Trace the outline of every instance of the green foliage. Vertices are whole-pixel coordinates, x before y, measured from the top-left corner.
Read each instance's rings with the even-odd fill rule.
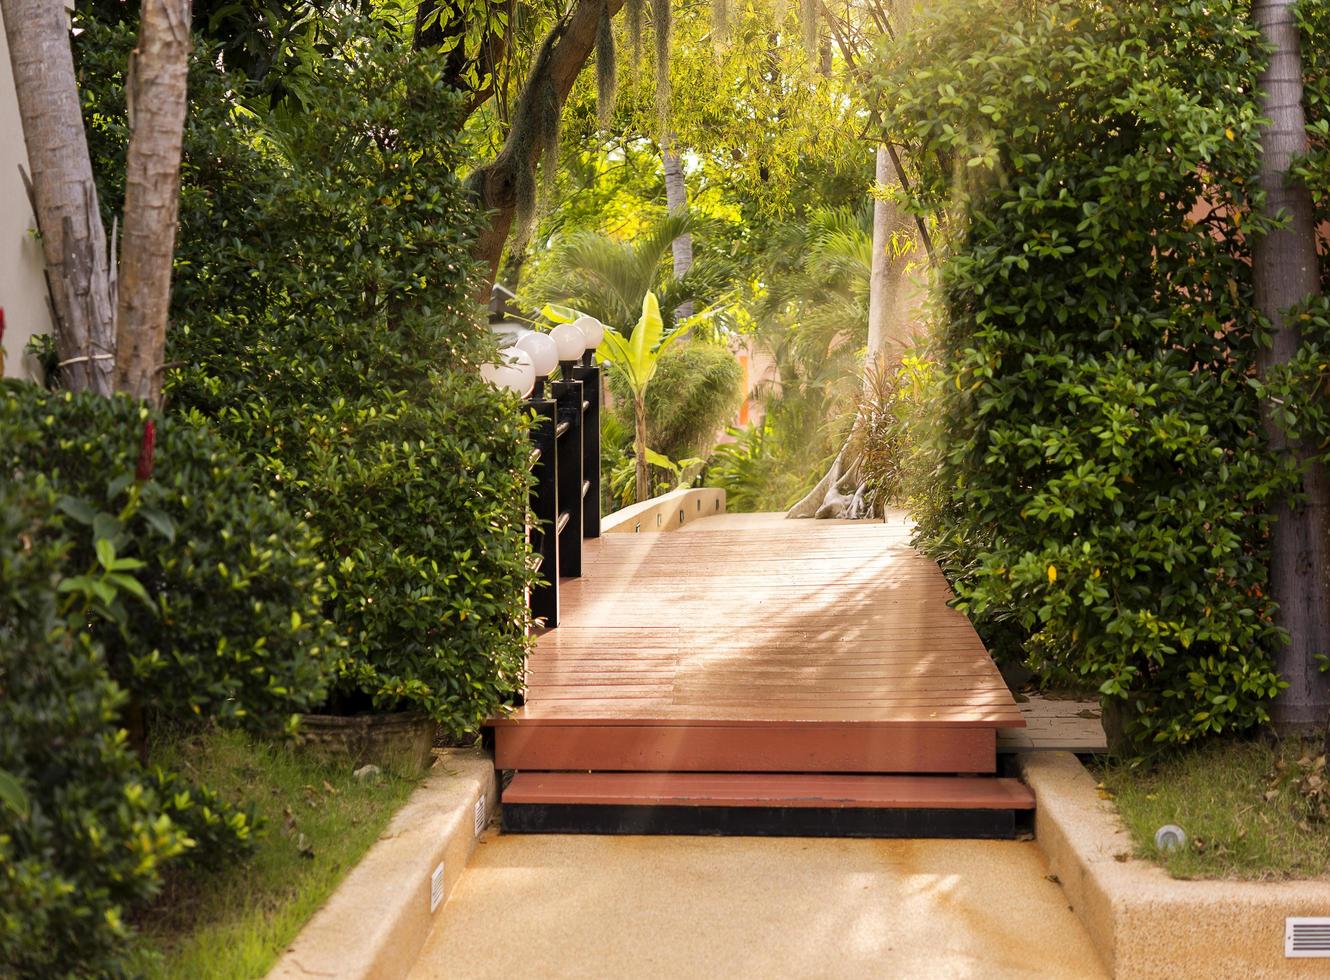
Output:
[[[660,359],[657,371],[646,393],[647,445],[670,458],[703,457],[709,454],[718,435],[736,412],[742,399],[742,368],[733,354],[725,347],[695,341],[669,349]],[[631,396],[623,375],[612,373],[609,386],[615,399],[615,410],[626,428],[634,425]]]
[[[761,421],[745,428],[732,428],[727,431],[732,440],[718,444],[707,470],[706,484],[726,489],[726,509],[736,512],[763,512],[787,510],[810,490],[830,464],[831,458],[809,454],[810,442],[793,442],[790,437],[802,427],[783,424],[777,412],[769,412]]]
[[[881,515],[887,506],[903,504],[911,486],[909,469],[914,460],[914,439],[929,408],[925,397],[932,391],[933,365],[919,354],[909,353],[893,364],[881,358],[867,368],[859,407],[849,438],[849,456],[855,459],[864,487],[864,498],[872,514]]]
[[[682,279],[674,279],[671,261],[671,243],[682,234],[695,232],[704,223],[690,214],[669,214],[658,219],[631,240],[621,240],[592,230],[575,231],[557,241],[551,254],[540,264],[536,277],[522,291],[539,305],[550,303],[569,305],[623,331],[637,319],[647,292],[655,293],[664,323],[673,326],[679,307],[689,303],[705,306],[719,298],[729,283],[725,263],[696,263]]]
[[[381,834],[393,813],[404,803],[418,782],[387,773],[374,780],[355,779],[349,766],[327,764],[280,741],[271,741],[234,729],[213,728],[152,746],[150,762],[169,771],[186,772],[257,818],[266,831],[253,836],[254,852],[245,860],[199,869],[168,865],[159,897],[137,917],[137,974],[155,980],[248,980],[265,975],[307,922]]]
[[[0,973],[9,976],[123,976],[132,938],[123,914],[127,905],[146,899],[157,889],[157,865],[186,849],[186,837],[160,812],[116,721],[126,696],[109,677],[101,649],[81,624],[106,609],[99,598],[59,592],[57,588],[70,564],[72,541],[91,534],[64,518],[56,508],[56,491],[39,478],[0,482],[0,768],[10,774],[28,803],[27,813],[0,807]]]
[[[178,772],[154,765],[146,775],[146,781],[160,802],[160,812],[166,815],[177,829],[189,837],[190,849],[186,855],[190,866],[216,870],[253,854],[257,838],[266,828],[252,802],[242,807],[232,804],[213,787],[193,784]]]
[[[493,346],[476,304],[469,248],[476,225],[472,204],[456,174],[458,147],[440,135],[458,99],[443,87],[434,54],[361,38],[342,57],[321,60],[306,84],[313,97],[306,112],[236,113],[226,102],[225,79],[202,74],[191,117],[170,359],[181,365],[167,383],[174,405],[205,415],[254,464],[260,485],[280,494],[319,531],[331,589],[323,609],[343,637],[330,707],[339,710],[422,708],[455,733],[474,728],[516,689],[524,650],[525,586],[530,579],[522,517],[528,484],[525,426],[513,401],[478,380],[473,367]]]
[[[274,494],[253,489],[250,475],[216,437],[192,419],[154,416],[130,399],[44,391],[22,381],[0,385],[0,475],[23,482],[49,480],[70,531],[63,588],[68,595],[95,598],[99,614],[88,619],[88,631],[103,649],[111,675],[151,720],[177,722],[203,715],[279,727],[292,714],[321,700],[332,668],[336,639],[320,611],[327,589],[310,530],[290,516]],[[135,480],[147,421],[155,421],[156,441],[151,480]]]
[[[1263,446],[1258,400],[1248,384],[1259,340],[1245,233],[1262,228],[1247,181],[1256,168],[1259,119],[1253,93],[1261,57],[1246,5],[1023,3],[984,1],[929,10],[877,68],[890,130],[918,145],[914,210],[945,215],[950,241],[940,273],[935,410],[921,460],[919,541],[947,568],[962,608],[1003,658],[1025,658],[1042,673],[1093,685],[1124,714],[1137,744],[1177,742],[1261,723],[1279,684],[1271,653],[1279,641],[1266,588],[1268,506],[1282,479]]]

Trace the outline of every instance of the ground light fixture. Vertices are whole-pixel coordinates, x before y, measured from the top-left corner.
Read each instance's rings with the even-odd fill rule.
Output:
[[[529,353],[517,347],[509,347],[500,351],[497,362],[484,364],[480,369],[480,376],[493,385],[513,392],[524,399],[533,389],[536,379],[536,371]]]

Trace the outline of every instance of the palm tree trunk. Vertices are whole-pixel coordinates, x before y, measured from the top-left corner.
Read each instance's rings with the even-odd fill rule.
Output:
[[[873,204],[872,251],[869,298],[866,365],[871,365],[883,350],[887,339],[888,327],[888,307],[889,257],[887,248],[892,220],[891,206],[880,197],[875,197]],[[876,152],[875,181],[878,186],[885,187],[892,181],[891,163],[885,145],[879,145]]]
[[[138,43],[132,57],[129,83],[132,130],[126,162],[125,226],[119,277],[116,331],[116,388],[142,400],[160,406],[179,193],[179,176],[187,102],[186,94],[190,43],[190,0],[143,0]]]
[[[1259,79],[1263,113],[1270,121],[1263,131],[1260,182],[1271,211],[1287,219],[1281,227],[1253,242],[1253,270],[1257,306],[1271,323],[1271,343],[1259,359],[1261,374],[1290,362],[1303,342],[1296,318],[1285,316],[1289,309],[1320,293],[1311,191],[1290,173],[1290,161],[1307,152],[1299,34],[1290,0],[1258,0],[1253,5],[1254,20],[1272,50],[1269,64]],[[1276,420],[1267,416],[1265,428],[1271,446],[1280,456],[1291,456],[1302,472],[1301,492],[1278,503],[1272,544],[1271,591],[1279,606],[1276,623],[1288,632],[1291,641],[1278,655],[1277,666],[1288,687],[1277,697],[1272,714],[1276,729],[1286,733],[1307,733],[1324,728],[1330,713],[1330,688],[1316,661],[1316,655],[1330,651],[1330,520],[1330,478],[1307,446],[1290,441]]]
[[[650,495],[648,472],[648,464],[646,456],[647,440],[647,415],[644,395],[634,395],[635,430],[635,494],[637,502],[645,501]]]
[[[891,259],[887,248],[893,222],[892,205],[875,196],[873,209],[872,254],[870,277],[867,344],[864,374],[879,358],[888,340]],[[851,439],[841,449],[828,471],[810,491],[787,511],[786,518],[837,518],[847,516],[849,508],[856,507],[858,486],[845,486],[859,475],[858,454],[853,451]],[[891,183],[893,174],[890,158],[885,145],[880,145],[876,152],[875,181],[880,187]]]
[[[30,194],[42,240],[62,381],[70,390],[91,390],[107,396],[112,392],[112,362],[115,347],[113,278],[82,117],[65,5],[51,0],[0,0],[29,165],[32,172]]]
[[[667,207],[672,214],[684,214],[688,208],[686,184],[680,157],[674,140],[671,136],[662,150]],[[693,263],[693,246],[691,233],[685,232],[672,241],[673,276],[674,280],[681,280],[691,268]],[[692,316],[695,304],[689,301],[678,305],[675,316],[681,318]]]

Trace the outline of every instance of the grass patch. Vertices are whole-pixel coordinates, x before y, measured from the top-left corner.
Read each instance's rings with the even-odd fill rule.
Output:
[[[378,836],[418,782],[385,774],[376,781],[360,782],[352,778],[350,766],[332,767],[237,731],[219,730],[165,746],[154,753],[154,759],[243,806],[253,801],[267,825],[252,856],[218,872],[192,871],[169,874],[162,896],[137,922],[145,951],[138,970],[152,978],[251,978],[265,975],[276,958]]]
[[[1112,796],[1137,845],[1138,855],[1155,861],[1177,878],[1220,878],[1266,880],[1315,877],[1330,874],[1330,796],[1327,792],[1325,760],[1321,744],[1293,739],[1280,742],[1216,740],[1146,767],[1108,766],[1100,771],[1104,790]],[[1181,850],[1162,854],[1154,845],[1155,830],[1166,824],[1177,824],[1188,834],[1188,844]]]

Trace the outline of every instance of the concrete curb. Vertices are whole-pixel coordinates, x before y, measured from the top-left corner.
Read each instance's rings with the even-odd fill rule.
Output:
[[[435,765],[376,842],[284,952],[268,975],[269,980],[316,977],[367,978],[404,977],[410,971],[434,922],[475,847],[478,833],[492,817],[497,793],[492,759],[480,749],[437,751]],[[444,870],[436,892],[433,877],[440,864]]]
[[[1131,857],[1135,846],[1112,805],[1099,797],[1094,780],[1073,754],[1062,751],[1019,755],[1021,771],[1036,797],[1036,839],[1110,973],[1119,978],[1303,977],[1330,973],[1330,960],[1284,958],[1285,917],[1330,915],[1330,880],[1288,882],[1186,881],[1173,879],[1155,865]]]

